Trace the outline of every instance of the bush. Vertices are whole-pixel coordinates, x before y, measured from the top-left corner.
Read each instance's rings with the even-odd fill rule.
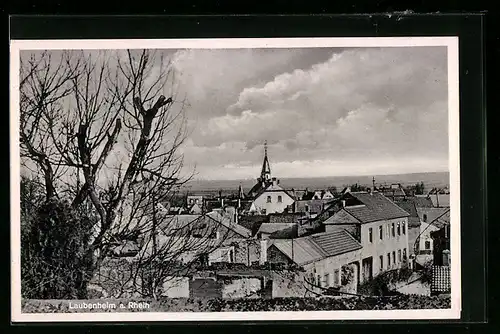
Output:
[[[358,289],[358,293],[363,295],[378,296],[389,296],[400,295],[400,293],[391,289],[391,285],[395,283],[404,281],[409,279],[413,272],[410,269],[404,268],[403,269],[393,270],[382,273],[377,276],[371,280],[363,283],[359,285]]]
[[[392,296],[394,297],[332,298],[283,298],[265,299],[261,298],[251,299],[203,299],[181,298],[163,298],[158,301],[150,300],[144,300],[152,306],[144,311],[155,312],[250,312],[273,311],[322,311],[345,310],[377,310],[408,309],[449,309],[451,305],[451,299],[437,296],[432,297],[412,295]],[[22,311],[26,313],[77,312],[102,312],[102,310],[68,310],[69,301],[60,300],[56,301],[24,300],[22,304]],[[128,304],[129,299],[109,300],[84,301],[88,302],[104,302]],[[126,309],[122,310],[117,309],[110,312],[123,311],[131,311]],[[71,301],[75,304],[79,301]]]
[[[89,219],[80,217],[76,214],[69,204],[54,199],[41,204],[31,219],[25,219],[23,226],[21,246],[22,250],[21,260],[22,270],[22,296],[26,298],[49,299],[72,298],[85,298],[87,285],[91,275],[92,261],[92,256],[87,247],[90,237],[91,225]]]

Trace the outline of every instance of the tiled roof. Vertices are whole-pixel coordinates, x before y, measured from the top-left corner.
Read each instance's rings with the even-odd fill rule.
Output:
[[[278,239],[272,241],[272,244],[288,257],[292,260],[292,251],[293,253],[293,261],[300,265],[304,265],[313,262],[329,257],[338,255],[357,250],[362,248],[361,244],[352,237],[349,233],[344,230],[339,230],[331,232],[326,232],[304,237],[293,239],[280,240]],[[292,249],[292,241],[293,243],[293,252]]]
[[[319,247],[329,256],[333,256],[338,255],[357,250],[362,248],[361,244],[352,236],[344,230],[334,230],[336,231],[322,233],[313,235],[310,236]]]
[[[382,194],[378,192],[366,193],[368,192],[354,192],[346,194],[346,196],[351,195],[364,205],[346,206],[345,209],[348,212],[362,223],[406,217],[410,214],[404,210]]]
[[[299,265],[303,265],[323,259],[326,255],[322,251],[308,236],[304,238],[290,239],[279,239],[275,240],[269,245],[273,245],[279,250],[289,258]]]

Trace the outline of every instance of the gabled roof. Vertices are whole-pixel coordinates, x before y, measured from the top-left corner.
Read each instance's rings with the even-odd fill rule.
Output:
[[[358,250],[362,248],[361,244],[348,233],[344,229],[331,232],[326,232],[294,239],[273,239],[269,246],[273,245],[285,255],[299,265],[303,265],[326,258],[339,255]]]
[[[344,196],[351,196],[360,202],[362,205],[347,206],[343,209],[360,221],[360,223],[365,223],[407,217],[411,215],[401,208],[392,201],[377,191],[371,193],[363,192],[353,192],[345,194]]]
[[[293,194],[291,194],[286,190],[280,186],[279,185],[275,185],[271,183],[267,184],[266,183],[265,187],[260,187],[260,190],[255,194],[254,198],[257,198],[263,194],[267,192],[283,192],[291,198],[294,199],[294,198]]]

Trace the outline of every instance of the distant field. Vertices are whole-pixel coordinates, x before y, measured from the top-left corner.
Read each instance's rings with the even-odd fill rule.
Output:
[[[361,185],[372,185],[372,176],[346,176],[344,177],[329,177],[307,178],[288,178],[280,179],[280,185],[287,189],[304,189],[309,188],[310,190],[323,189],[336,186],[340,191],[346,185],[357,183]],[[408,185],[412,185],[418,182],[423,182],[426,189],[431,189],[434,187],[440,187],[449,186],[449,172],[436,172],[432,173],[421,173],[388,175],[374,175],[376,184],[384,184],[399,183],[404,186]],[[256,180],[197,180],[189,183],[187,188],[191,192],[209,193],[220,190],[233,193],[237,191],[240,184],[243,188],[245,193],[255,184]]]

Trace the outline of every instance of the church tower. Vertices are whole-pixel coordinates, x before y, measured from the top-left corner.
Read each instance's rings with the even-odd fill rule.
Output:
[[[271,171],[269,162],[268,158],[267,149],[267,141],[265,141],[264,145],[264,149],[265,153],[264,154],[264,158],[261,172],[260,179],[262,182],[266,182],[271,180]]]

